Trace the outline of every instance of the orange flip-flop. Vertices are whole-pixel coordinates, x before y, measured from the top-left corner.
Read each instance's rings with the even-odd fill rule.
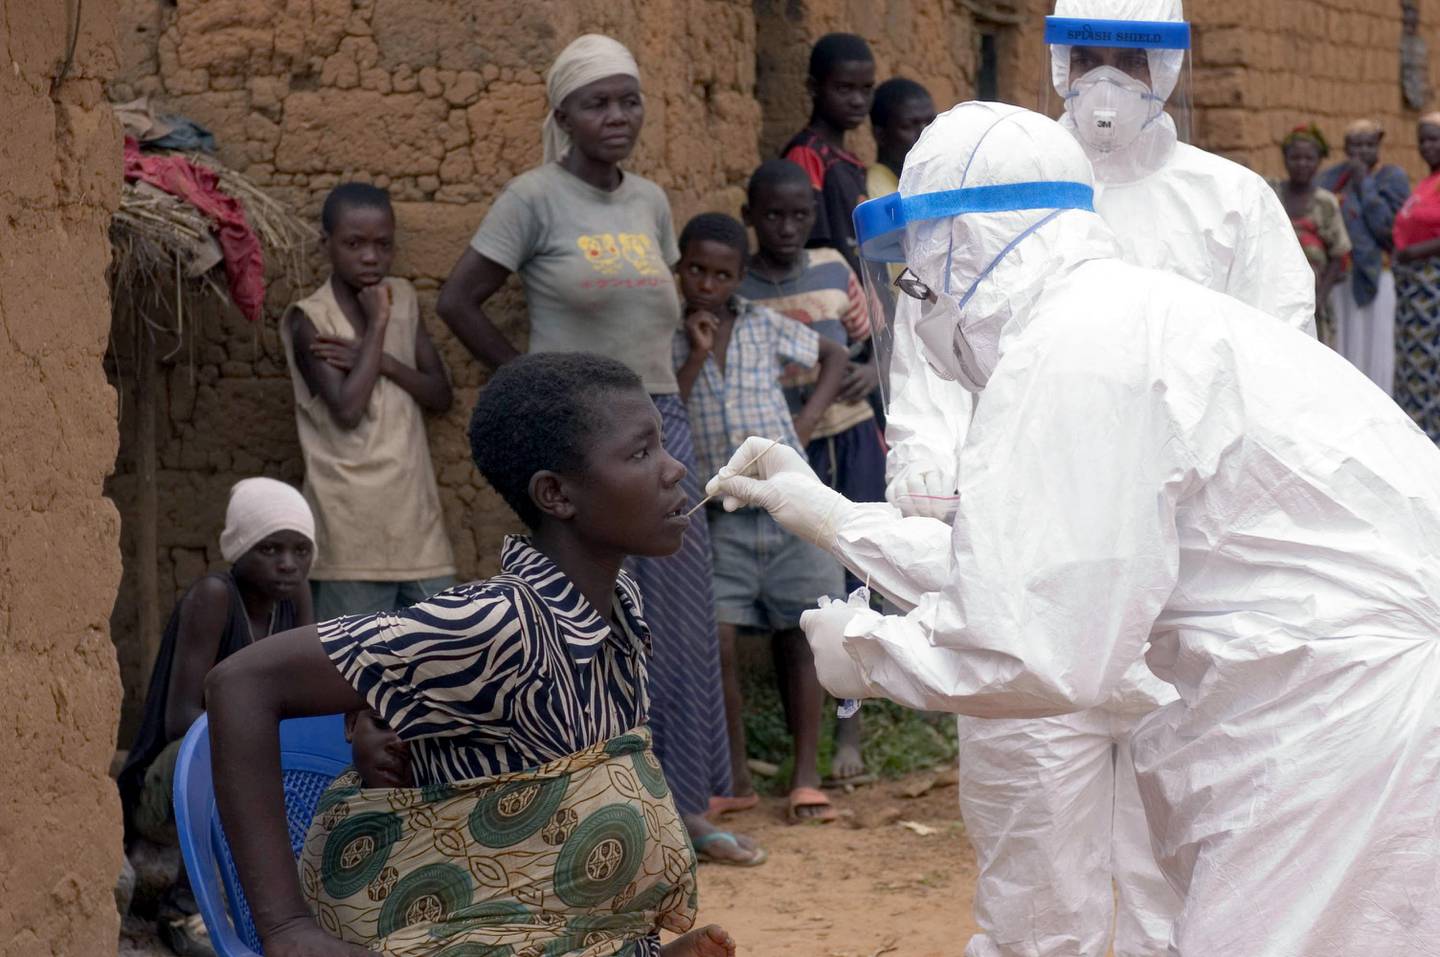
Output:
[[[753,793],[745,796],[712,796],[709,801],[706,817],[716,818],[753,809],[758,806],[760,800],[757,794]]]
[[[818,789],[809,787],[797,787],[790,792],[787,816],[790,824],[824,824],[834,822],[838,817],[838,813],[826,795]],[[802,816],[797,813],[800,808],[824,808],[817,813]]]

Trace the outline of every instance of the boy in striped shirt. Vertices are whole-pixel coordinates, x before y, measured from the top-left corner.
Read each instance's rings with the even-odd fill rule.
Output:
[[[858,356],[871,332],[859,281],[838,249],[804,247],[815,216],[815,196],[806,172],[787,160],[770,160],[760,166],[749,181],[745,220],[754,229],[758,247],[737,294],[812,328],[823,337],[850,349],[852,357]],[[884,501],[886,449],[868,395],[873,385],[863,363],[850,362],[840,393],[813,429],[806,447],[807,458],[821,480],[854,502]],[[860,719],[858,715],[838,722],[831,776],[840,781],[865,773],[860,753]],[[817,370],[791,365],[782,379],[792,409],[802,407],[815,387]],[[847,589],[852,590],[861,584],[847,572]]]

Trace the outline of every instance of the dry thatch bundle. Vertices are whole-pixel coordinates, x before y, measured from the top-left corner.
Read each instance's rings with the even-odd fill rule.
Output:
[[[208,218],[187,202],[144,182],[125,182],[119,208],[111,220],[112,259],[109,279],[117,315],[132,316],[152,327],[176,337],[177,350],[183,337],[185,315],[230,301],[219,250]],[[185,154],[187,159],[218,174],[220,188],[243,205],[250,226],[262,245],[268,283],[279,281],[295,289],[308,282],[307,249],[316,238],[315,230],[244,176],[201,154]]]

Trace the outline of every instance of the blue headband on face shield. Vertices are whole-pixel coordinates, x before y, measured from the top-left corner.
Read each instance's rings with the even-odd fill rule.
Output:
[[[1040,209],[1077,209],[1093,211],[1093,188],[1086,184],[1070,181],[1036,181],[1030,182],[970,187],[906,196],[895,193],[859,204],[854,210],[853,221],[860,254],[865,259],[880,262],[901,263],[906,261],[901,241],[908,224],[971,213],[988,213]]]
[[[1141,49],[1189,50],[1191,45],[1189,22],[1177,21],[1098,20],[1050,16],[1046,18],[1044,40],[1047,45],[1110,47]]]

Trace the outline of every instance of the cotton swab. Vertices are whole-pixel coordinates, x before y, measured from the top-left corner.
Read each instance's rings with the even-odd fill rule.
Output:
[[[773,440],[769,446],[765,447],[735,473],[737,475],[742,475],[758,462],[772,449],[782,441],[778,438]],[[717,496],[707,495],[684,515],[687,519]]]

